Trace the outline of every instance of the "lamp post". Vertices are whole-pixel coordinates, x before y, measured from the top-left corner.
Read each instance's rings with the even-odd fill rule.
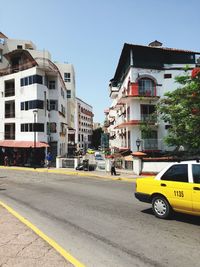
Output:
[[[33,158],[34,168],[36,168],[36,118],[38,111],[37,110],[33,110],[34,118],[33,130],[34,132],[34,154],[33,152],[34,157]]]
[[[136,141],[137,151],[139,151],[139,148],[141,144],[141,141],[138,137]]]

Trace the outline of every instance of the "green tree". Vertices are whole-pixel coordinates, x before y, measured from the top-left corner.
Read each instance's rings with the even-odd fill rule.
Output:
[[[92,140],[92,145],[91,143],[92,147],[94,147],[95,149],[99,149],[98,148],[101,144],[101,135],[103,132],[102,128],[98,128],[94,130],[93,129]]]
[[[170,146],[176,146],[177,148],[182,145],[186,150],[195,151],[200,149],[200,140],[199,136],[200,128],[200,68],[194,68],[190,77],[187,70],[184,76],[176,77],[176,82],[178,82],[180,86],[175,90],[171,92],[167,92],[164,98],[160,100],[157,106],[157,112],[164,121],[165,123],[169,125],[168,134],[164,141]]]

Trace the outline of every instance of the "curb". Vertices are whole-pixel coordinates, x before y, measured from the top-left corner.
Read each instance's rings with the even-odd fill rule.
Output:
[[[59,170],[45,169],[39,169],[20,167],[6,167],[0,166],[0,169],[14,170],[21,171],[39,172],[46,173],[44,172],[48,173],[63,174],[67,175],[82,176],[93,178],[100,178],[117,181],[134,182],[135,182],[137,178],[129,178],[121,176],[120,177],[102,176],[99,174],[85,173],[74,171]]]
[[[40,237],[44,240],[52,247],[69,262],[74,266],[77,267],[85,267],[85,265],[80,262],[64,249],[55,241],[49,237],[40,230],[34,225],[25,218],[18,213],[6,204],[4,202],[0,201],[0,206],[2,206],[4,208],[10,213],[24,224],[34,232]]]

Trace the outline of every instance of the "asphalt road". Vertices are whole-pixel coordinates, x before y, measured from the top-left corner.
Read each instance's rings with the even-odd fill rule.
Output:
[[[138,201],[134,197],[134,184],[120,181],[112,181],[103,179],[40,173],[5,170],[1,170],[0,179],[0,199],[9,205],[29,220],[45,233],[56,241],[77,259],[88,267],[103,267],[166,266],[199,267],[200,229],[200,218],[177,214],[170,220],[160,220],[154,217],[149,205]]]

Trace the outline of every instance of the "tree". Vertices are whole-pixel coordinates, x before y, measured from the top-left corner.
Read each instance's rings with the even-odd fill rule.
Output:
[[[102,128],[98,128],[94,130],[93,129],[92,140],[92,145],[91,143],[92,147],[94,147],[95,149],[99,149],[98,148],[101,144],[101,135],[103,132]]]
[[[164,141],[170,146],[174,146],[178,147],[183,146],[188,150],[193,151],[200,149],[200,140],[199,136],[200,128],[200,68],[194,68],[191,77],[186,69],[186,75],[182,76],[176,77],[176,82],[178,82],[180,86],[179,88],[171,92],[166,93],[164,98],[160,100],[157,106],[157,112],[164,121],[165,123],[169,125],[168,134]]]

